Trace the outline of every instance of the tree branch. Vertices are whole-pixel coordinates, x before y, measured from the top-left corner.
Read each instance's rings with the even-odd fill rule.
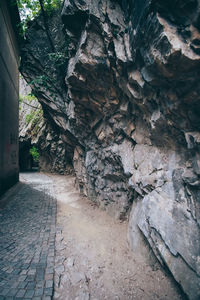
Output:
[[[34,106],[24,101],[22,103],[27,105],[28,106],[29,106],[35,109],[39,109],[39,107]]]

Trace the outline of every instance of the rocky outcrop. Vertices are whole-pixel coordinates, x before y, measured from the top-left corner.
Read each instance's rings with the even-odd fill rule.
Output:
[[[49,26],[55,49],[51,49],[44,29],[42,15],[30,24],[25,43],[22,48],[22,63],[21,68],[25,78],[29,81],[43,107],[46,116],[56,124],[63,141],[68,149],[67,156],[73,163],[80,191],[88,196],[115,217],[124,218],[130,214],[129,223],[129,241],[134,251],[141,252],[147,242],[159,261],[168,268],[189,298],[194,300],[200,298],[200,233],[199,228],[200,200],[200,158],[199,154],[200,144],[200,116],[199,75],[200,53],[199,2],[195,0],[169,1],[132,0],[122,1],[100,0],[92,1],[64,0],[61,16],[57,12],[50,17]]]
[[[43,115],[43,111],[41,106],[37,99],[31,93],[31,89],[21,77],[20,82],[20,96],[19,119],[19,155],[20,165],[21,171],[27,170],[31,170],[35,166],[39,166],[40,171],[44,171],[63,174],[72,172],[72,167],[70,162],[66,158],[66,152],[67,150],[60,136],[56,131],[55,125],[52,127],[48,121]],[[29,150],[33,147],[37,147],[34,149],[37,149],[39,154],[39,160],[35,164]]]

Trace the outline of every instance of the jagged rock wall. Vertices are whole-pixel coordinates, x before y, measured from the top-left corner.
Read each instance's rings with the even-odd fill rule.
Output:
[[[21,77],[20,80],[20,99],[21,97],[19,112],[19,156],[21,171],[31,169],[34,165],[32,158],[31,160],[30,150],[33,146],[37,147],[39,154],[39,159],[38,163],[40,171],[45,171],[62,174],[68,173],[72,173],[72,164],[66,158],[66,153],[67,149],[56,129],[54,125],[53,128],[50,123],[43,115],[42,108],[40,104],[36,98],[30,96],[31,92],[31,89]]]
[[[131,0],[124,1],[98,0],[92,1],[64,0],[62,12],[53,14],[48,22],[55,50],[53,54],[45,32],[41,16],[30,24],[25,43],[22,48],[22,71],[27,81],[32,82],[32,87],[43,106],[47,117],[55,122],[68,149],[69,159],[73,159],[73,164],[79,189],[115,217],[124,218],[130,214],[129,223],[129,242],[134,251],[140,253],[145,246],[145,242],[149,244],[159,261],[168,268],[190,299],[200,299],[200,233],[199,229],[200,189],[200,158],[199,154],[200,144],[200,80],[199,68],[200,60],[200,27],[199,1],[194,0],[170,1]]]

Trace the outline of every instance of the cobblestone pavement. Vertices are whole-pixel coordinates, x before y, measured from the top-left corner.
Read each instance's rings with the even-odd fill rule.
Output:
[[[4,197],[6,204],[3,208],[0,205],[0,300],[23,299],[33,299],[37,300],[42,299],[52,299],[53,291],[54,262],[55,250],[56,214],[56,201],[53,197],[53,187],[52,180],[46,175],[35,173],[24,173],[22,176],[22,182]]]

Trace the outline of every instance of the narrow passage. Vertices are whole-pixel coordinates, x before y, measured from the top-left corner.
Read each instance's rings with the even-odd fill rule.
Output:
[[[0,214],[0,300],[22,299],[47,300],[53,299],[58,300],[129,300],[133,299],[140,300],[182,300],[183,298],[173,281],[169,279],[156,262],[152,262],[151,266],[135,257],[133,252],[129,249],[127,241],[127,223],[114,220],[85,198],[79,195],[74,186],[74,177],[47,174],[29,173],[23,173],[19,184],[8,192],[1,201]]]

